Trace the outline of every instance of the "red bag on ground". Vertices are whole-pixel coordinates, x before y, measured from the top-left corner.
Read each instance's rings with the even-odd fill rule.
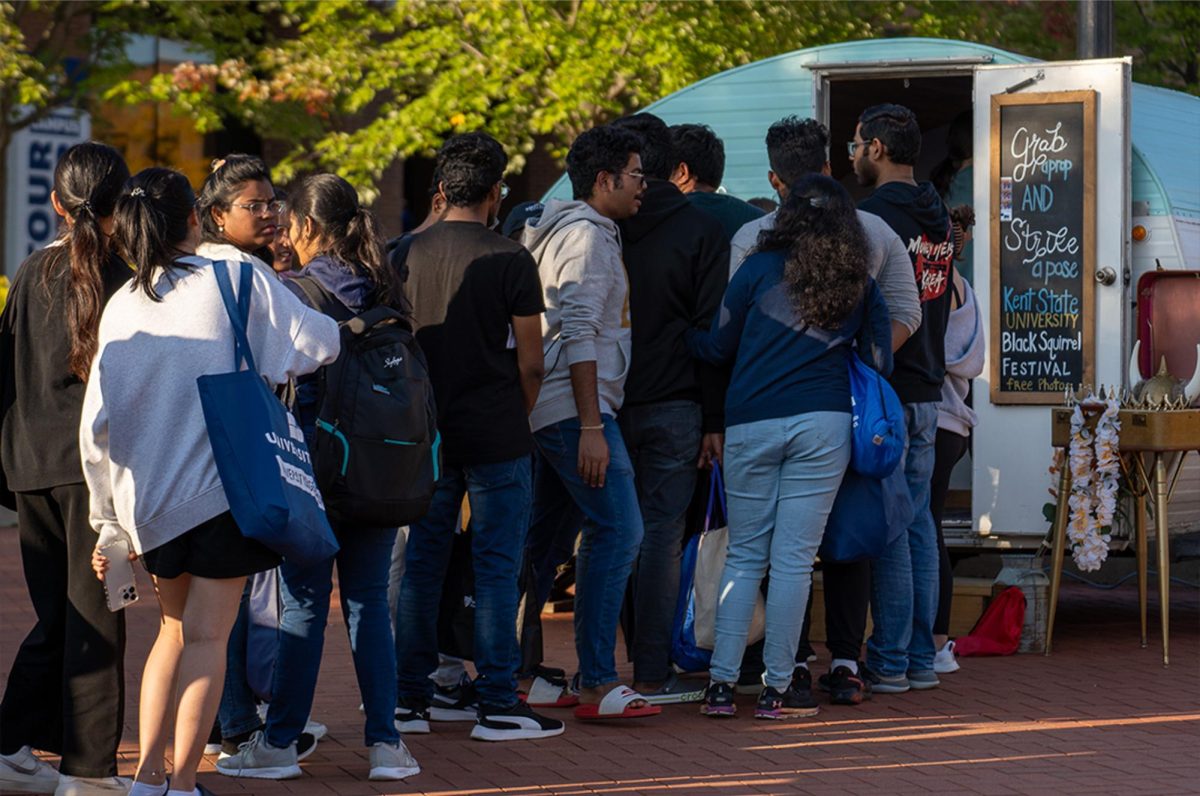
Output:
[[[1011,586],[1003,591],[993,599],[968,636],[956,639],[954,648],[956,655],[967,656],[1009,655],[1017,652],[1025,619],[1026,603],[1025,595],[1019,587]]]

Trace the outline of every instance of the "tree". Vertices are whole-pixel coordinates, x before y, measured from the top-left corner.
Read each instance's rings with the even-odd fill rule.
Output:
[[[291,1],[268,7],[270,36],[239,54],[230,48],[212,64],[183,64],[145,85],[127,80],[109,94],[130,101],[159,100],[195,117],[200,130],[214,129],[225,114],[235,113],[265,136],[289,141],[292,150],[273,170],[282,180],[309,169],[335,170],[369,197],[383,170],[398,157],[431,153],[449,133],[484,128],[508,146],[513,169],[520,170],[536,141],[548,139],[553,154],[561,159],[574,136],[591,125],[650,102],[706,76],[740,64],[814,44],[887,35],[999,36],[1001,16],[970,3],[896,2],[752,2],[745,0],[602,2],[598,0],[413,2],[364,3],[353,0]]]
[[[62,108],[84,108],[106,94],[109,88],[125,79],[133,68],[125,52],[132,33],[183,37],[210,51],[221,51],[222,46],[239,51],[265,26],[264,17],[248,4],[228,2],[152,4],[125,0],[78,2],[71,0],[0,0],[0,186],[7,185],[7,149],[15,134]],[[0,190],[0,253],[5,251],[6,190]]]

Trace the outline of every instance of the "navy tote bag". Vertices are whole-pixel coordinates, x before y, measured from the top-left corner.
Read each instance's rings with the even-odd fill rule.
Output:
[[[339,549],[325,513],[324,504],[314,478],[310,454],[298,424],[261,377],[255,365],[246,330],[251,299],[253,266],[242,262],[238,294],[235,300],[227,261],[215,261],[213,268],[234,334],[235,344],[233,372],[198,377],[197,382],[214,459],[233,517],[245,537],[255,539],[296,565],[305,566],[329,558]]]

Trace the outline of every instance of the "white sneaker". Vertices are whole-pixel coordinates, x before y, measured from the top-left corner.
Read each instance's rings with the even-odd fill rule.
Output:
[[[24,793],[53,794],[59,783],[60,777],[58,771],[35,755],[28,745],[10,755],[0,755],[0,792],[9,791]]]
[[[297,748],[295,744],[282,749],[273,747],[266,741],[263,731],[253,733],[249,741],[240,745],[238,754],[216,761],[216,771],[226,776],[276,780],[289,779],[299,777],[302,773],[297,761]]]
[[[132,780],[121,777],[90,778],[76,777],[68,775],[60,775],[58,786],[53,796],[103,796],[107,794],[120,794],[124,796],[128,793],[132,785]]]
[[[946,674],[955,672],[959,670],[960,666],[957,662],[954,650],[955,646],[955,642],[951,640],[947,642],[935,655],[933,666],[934,671],[938,674]]]
[[[382,742],[374,744],[370,750],[370,765],[369,780],[375,781],[394,780],[399,780],[414,776],[420,772],[420,768],[418,764],[402,741],[395,746]]]
[[[309,718],[304,728],[303,732],[310,734],[318,741],[326,736],[328,729],[326,725],[322,723]]]

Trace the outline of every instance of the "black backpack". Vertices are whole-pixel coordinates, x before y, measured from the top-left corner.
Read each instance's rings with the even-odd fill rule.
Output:
[[[398,527],[420,519],[428,509],[440,471],[440,437],[436,428],[436,410],[426,360],[415,338],[409,319],[391,307],[379,306],[356,315],[313,278],[301,277],[294,280],[315,308],[339,321],[342,348],[336,362],[319,369],[320,398],[312,453],[316,480],[332,519],[376,527]]]

